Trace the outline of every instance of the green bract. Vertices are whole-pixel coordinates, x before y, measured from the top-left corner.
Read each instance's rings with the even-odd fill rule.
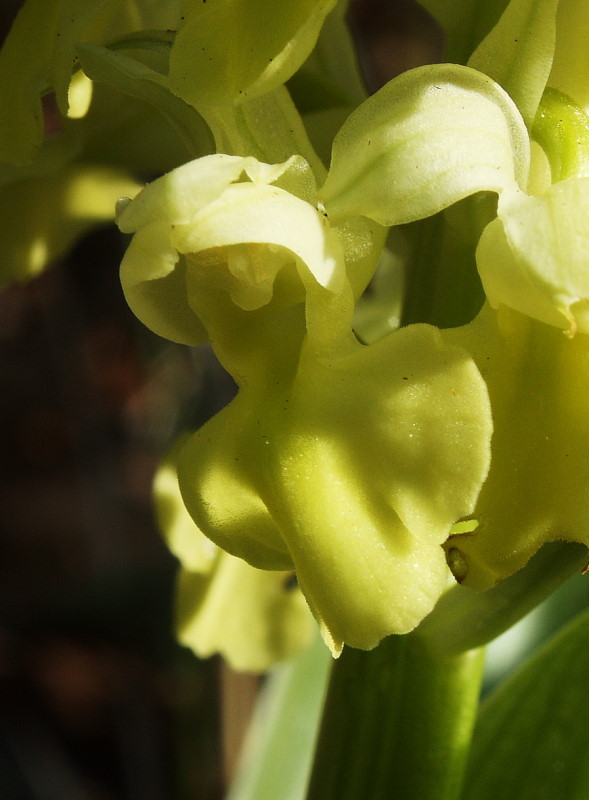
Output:
[[[121,267],[127,299],[143,321],[158,332],[184,342],[197,341],[205,331],[221,361],[236,379],[240,391],[234,400],[190,439],[179,455],[178,473],[184,501],[201,531],[226,550],[260,568],[293,570],[334,654],[346,643],[370,649],[386,634],[410,631],[430,611],[447,582],[442,546],[455,520],[471,512],[487,469],[491,426],[485,388],[473,363],[462,349],[445,345],[436,329],[419,325],[395,333],[368,348],[358,343],[352,332],[353,296],[350,281],[360,287],[374,266],[382,238],[380,229],[359,217],[342,219],[333,228],[319,203],[311,170],[300,156],[279,165],[262,164],[252,159],[217,155],[198,160],[159,179],[120,211],[121,229],[135,234]]]
[[[173,91],[196,107],[238,104],[271,91],[281,85],[298,69],[314,47],[325,17],[336,4],[336,0],[292,0],[278,6],[265,0],[209,0],[205,3],[184,2],[181,22],[170,59],[170,80]]]

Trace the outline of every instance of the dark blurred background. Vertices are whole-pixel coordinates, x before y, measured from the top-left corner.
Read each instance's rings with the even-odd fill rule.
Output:
[[[206,351],[193,351],[164,343],[137,324],[124,303],[117,275],[123,244],[116,230],[102,230],[85,239],[62,264],[29,283],[0,291],[0,573],[0,797],[6,800],[155,800],[166,798],[210,800],[221,795],[217,662],[201,662],[173,642],[172,597],[175,563],[156,530],[151,500],[151,481],[160,456],[172,437],[183,409],[197,421],[210,415],[224,393],[224,378]]]

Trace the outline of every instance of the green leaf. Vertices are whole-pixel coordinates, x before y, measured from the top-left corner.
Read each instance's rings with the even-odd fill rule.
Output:
[[[187,6],[184,22],[179,28],[170,59],[170,79],[173,90],[182,98],[198,108],[239,103],[275,89],[287,80],[301,65],[314,47],[325,18],[337,0],[295,0],[277,5],[271,0],[209,0]]]
[[[463,800],[565,800],[586,800],[589,777],[589,752],[587,748],[587,718],[584,712],[589,702],[589,661],[586,656],[589,633],[589,612],[586,612],[555,637],[486,701],[482,707],[474,734]]]
[[[396,225],[429,216],[467,196],[482,190],[498,192],[526,185],[529,165],[529,139],[522,118],[509,96],[487,76],[470,68],[453,65],[433,65],[410,70],[393,80],[355,110],[334,139],[331,168],[320,195],[330,216],[339,218],[360,213],[385,225]]]
[[[530,130],[552,65],[556,35],[556,14],[559,0],[511,0],[500,20],[471,56],[467,64],[485,73],[502,86],[517,105]]]
[[[260,694],[252,721],[248,730],[235,778],[229,789],[226,800],[303,800],[311,764],[329,670],[332,662],[329,652],[318,635],[313,644],[287,664],[275,667],[271,672]]]

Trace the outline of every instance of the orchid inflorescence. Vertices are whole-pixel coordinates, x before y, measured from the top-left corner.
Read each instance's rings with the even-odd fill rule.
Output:
[[[295,0],[278,8],[267,0],[48,2],[26,0],[0,56],[2,189],[10,200],[2,237],[7,281],[34,276],[90,226],[115,214],[121,232],[132,235],[120,271],[129,307],[157,335],[189,346],[208,342],[239,388],[234,400],[194,434],[182,433],[156,478],[157,511],[170,547],[183,563],[178,590],[179,637],[201,654],[222,651],[238,666],[258,670],[298,649],[311,637],[310,608],[333,655],[345,645],[370,650],[385,636],[410,632],[428,615],[453,579],[483,591],[518,570],[546,540],[588,541],[589,421],[585,399],[589,376],[589,175],[588,70],[582,35],[589,11],[573,0],[494,2],[495,16],[467,55],[447,3],[428,0],[421,3],[444,28],[456,61],[417,67],[395,77],[369,98],[363,95],[344,19],[345,1]],[[442,328],[426,315],[403,328],[388,322],[400,297],[378,289],[391,271],[411,268],[404,232],[418,238],[433,218],[448,235],[462,236],[473,244],[445,259],[435,244],[421,253],[433,282],[417,288],[426,298],[436,280],[446,280],[445,296],[463,298],[464,286],[451,275],[470,274],[473,314],[453,313]],[[58,133],[43,133],[41,95],[55,97]],[[175,147],[152,146],[139,135],[146,123]],[[50,216],[36,211],[35,198],[46,193],[54,197]],[[161,175],[141,189],[138,171]],[[21,62],[24,38],[39,45]]]

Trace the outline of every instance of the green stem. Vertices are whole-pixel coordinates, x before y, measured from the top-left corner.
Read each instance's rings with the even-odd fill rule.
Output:
[[[374,800],[457,800],[460,795],[465,764],[477,707],[484,651],[478,650],[449,657],[432,652],[416,634],[386,638],[373,652],[363,652],[346,648],[334,666],[307,800],[357,800],[362,797]]]
[[[466,198],[432,217],[409,224],[402,229],[409,245],[409,256],[406,261],[406,283],[401,324],[406,325],[419,322],[426,322],[442,328],[456,327],[470,322],[476,315],[484,302],[484,294],[475,262],[475,250],[483,229],[496,214],[496,196],[480,193],[471,197]]]

